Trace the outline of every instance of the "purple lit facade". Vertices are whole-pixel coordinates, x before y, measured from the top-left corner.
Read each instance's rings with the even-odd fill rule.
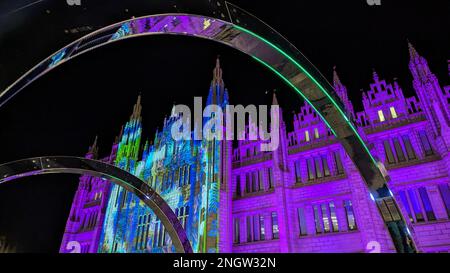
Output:
[[[391,252],[395,250],[387,230],[361,176],[342,147],[311,107],[306,104],[293,116],[293,131],[288,131],[284,120],[280,124],[280,148],[273,152],[260,152],[260,141],[239,141],[233,151],[223,152],[220,157],[223,166],[221,172],[218,243],[220,252],[369,252],[374,251]],[[413,86],[417,96],[404,97],[402,89],[396,81],[390,82],[382,80],[375,71],[370,89],[363,92],[363,111],[355,113],[346,89],[335,71],[333,81],[336,92],[341,97],[348,115],[355,119],[360,132],[376,159],[382,162],[391,180],[389,185],[406,219],[413,223],[411,233],[419,250],[423,252],[450,252],[450,108],[450,86],[442,86],[429,68],[427,61],[409,44],[410,59],[409,68],[413,77]],[[109,182],[82,176],[72,207],[60,252],[71,252],[65,248],[69,240],[81,242],[83,252],[97,252],[108,200]],[[113,163],[118,145],[114,145],[112,153],[105,161]],[[94,156],[96,149],[94,144],[87,156]],[[274,95],[274,104],[278,104]],[[230,102],[233,96],[230,91]]]

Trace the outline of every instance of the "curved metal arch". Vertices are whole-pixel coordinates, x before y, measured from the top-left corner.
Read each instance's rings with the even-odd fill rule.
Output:
[[[0,184],[23,177],[56,173],[63,173],[87,175],[98,177],[112,182],[120,186],[139,197],[146,205],[150,207],[163,224],[170,236],[177,252],[184,253],[192,253],[192,248],[185,231],[182,226],[177,217],[170,207],[159,194],[154,191],[149,185],[137,177],[117,167],[95,160],[90,159],[66,156],[39,157],[20,160],[0,165]]]
[[[397,251],[403,252],[407,247],[404,242],[411,241],[407,224],[402,215],[395,200],[387,186],[386,179],[379,167],[380,163],[375,160],[350,117],[345,111],[342,103],[331,85],[325,78],[298,49],[278,33],[260,20],[236,6],[222,0],[217,0],[214,4],[210,3],[207,10],[199,13],[207,15],[199,15],[184,13],[178,13],[151,15],[131,19],[102,28],[75,41],[49,57],[36,66],[0,94],[0,107],[30,83],[59,65],[77,56],[101,46],[123,39],[145,35],[166,34],[194,36],[222,43],[240,51],[252,57],[258,62],[266,67],[279,77],[309,103],[341,143],[360,173],[374,199],[385,223],[389,228],[390,233]]]

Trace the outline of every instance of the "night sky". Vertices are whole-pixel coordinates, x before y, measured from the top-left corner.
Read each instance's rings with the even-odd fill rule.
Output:
[[[98,134],[101,155],[108,155],[114,138],[128,119],[138,95],[142,93],[144,137],[152,139],[156,128],[161,125],[165,115],[169,114],[173,103],[192,104],[193,96],[207,96],[216,57],[220,55],[225,81],[233,104],[266,104],[270,102],[272,90],[277,89],[280,102],[288,119],[292,110],[298,110],[302,101],[277,78],[250,58],[223,45],[193,38],[166,36],[157,36],[125,40],[97,49],[60,66],[26,88],[0,110],[0,163],[40,155],[66,155],[83,156]],[[433,72],[439,77],[442,86],[448,84],[447,61],[450,57],[449,8],[448,1],[383,1],[379,8],[367,5],[365,0],[339,1],[277,1],[270,4],[265,1],[231,1],[254,14],[282,33],[330,80],[335,64],[342,81],[347,87],[357,110],[361,110],[361,89],[368,90],[374,68],[381,78],[390,80],[397,78],[406,95],[413,95],[408,63],[407,38],[414,44],[419,53],[427,59]],[[142,1],[108,1],[116,4],[105,5],[105,1],[82,1],[82,7],[69,7],[62,1],[43,1],[16,12],[12,11],[33,1],[3,1],[0,5],[0,90],[6,86],[20,74],[68,42],[86,33],[68,34],[63,30],[84,26],[95,27],[103,22],[101,16],[92,18],[100,8],[113,9],[130,17],[141,13]],[[75,175],[51,175],[18,180],[0,186],[0,233],[16,243],[19,251],[34,252],[57,252],[78,179]],[[78,19],[72,21],[60,21],[72,15]]]

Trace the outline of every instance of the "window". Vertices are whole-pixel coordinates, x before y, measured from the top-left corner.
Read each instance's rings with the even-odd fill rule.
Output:
[[[394,138],[393,140],[394,146],[398,161],[400,162],[404,162],[406,159],[404,155],[404,153],[399,141],[398,138]]]
[[[251,216],[247,216],[246,219],[247,236],[247,242],[252,242],[253,238],[252,237],[252,228],[251,221],[252,223],[252,218]]]
[[[379,110],[378,113],[379,120],[380,122],[384,122],[385,120],[384,114],[382,110]]]
[[[177,211],[177,215],[178,219],[184,228],[186,228],[186,226],[189,214],[189,206],[184,206],[186,207],[182,207]]]
[[[259,222],[260,236],[260,240],[265,240],[265,230],[264,217],[265,216],[261,215],[259,217]]]
[[[408,159],[408,160],[412,160],[416,159],[416,156],[410,140],[408,135],[403,135],[402,138],[406,151]]]
[[[305,131],[305,142],[309,142],[310,140],[310,138],[309,131]]]
[[[317,205],[314,205],[313,208],[314,217],[315,225],[316,232],[317,234],[322,233],[321,220],[319,214],[319,209]]]
[[[391,164],[395,163],[395,159],[390,145],[389,140],[384,140],[383,143],[385,151],[386,159],[386,161],[390,164]]]
[[[408,195],[412,205],[414,211],[415,217],[417,222],[424,222],[424,219],[422,211],[420,207],[419,201],[416,194],[414,190],[410,189],[409,191],[408,189]]]
[[[314,137],[315,139],[319,139],[319,135],[318,128],[314,128]]]
[[[273,187],[273,173],[272,168],[269,168],[267,169],[268,171],[269,187],[269,189],[272,189]]]
[[[296,183],[300,183],[301,181],[301,174],[300,161],[298,160],[294,162],[294,166],[295,172]]]
[[[253,173],[252,171],[252,192],[257,192],[259,190],[258,187],[259,186],[258,183],[258,174],[255,170]]]
[[[430,200],[427,191],[425,187],[420,187],[418,190],[422,201],[423,207],[425,211],[426,216],[428,221],[432,221],[436,220],[436,219]]]
[[[311,158],[310,158],[306,160],[307,162],[308,179],[311,180],[315,179],[314,166]]]
[[[146,215],[140,215],[138,219],[138,223],[136,236],[135,243],[135,248],[138,250],[143,250],[146,248],[148,240],[149,230],[150,226],[151,216],[150,214]]]
[[[332,226],[332,230],[333,232],[337,232],[339,231],[338,222],[336,214],[336,209],[334,203],[335,202],[330,202],[329,205],[330,215]]]
[[[398,117],[396,111],[394,107],[392,107],[394,106],[390,107],[390,112],[393,119],[396,119]]]
[[[234,237],[233,242],[236,243],[240,243],[240,225],[239,220],[238,218],[234,218]]]
[[[253,241],[259,241],[260,239],[260,230],[259,215],[254,215],[253,218]]]
[[[322,158],[322,164],[324,175],[325,177],[330,176],[330,172],[326,156],[323,155],[321,158]]]
[[[412,211],[410,206],[406,195],[404,191],[400,191],[399,194],[401,201],[406,210],[407,211],[410,222],[413,223],[414,221],[413,214],[412,216]]]
[[[260,169],[258,172],[258,177],[259,191],[263,191],[265,187],[264,188],[264,183],[263,179],[264,177],[263,169]]]
[[[358,229],[357,228],[357,227],[354,213],[352,203],[350,200],[346,200],[345,202],[344,200],[344,205],[346,213],[348,228],[350,231]]]
[[[251,184],[250,177],[251,179],[250,173],[246,173],[246,191],[244,192],[249,193],[251,192]]]
[[[420,131],[419,133],[419,137],[423,148],[425,153],[425,156],[428,156],[433,154],[433,151],[430,143],[428,139],[427,135],[425,131]]]
[[[336,170],[338,175],[344,173],[343,167],[340,155],[338,151],[337,151],[332,154],[334,154],[334,158],[336,165]]]
[[[448,216],[450,217],[450,188],[448,184],[440,184],[439,186],[439,190],[444,203],[447,211]]]
[[[330,224],[328,215],[327,206],[326,204],[321,204],[322,219],[323,223],[324,232],[326,233],[330,232]]]
[[[323,177],[323,173],[321,163],[321,159],[319,157],[315,157],[317,158],[314,158],[315,165],[316,175],[317,178],[321,178]]]
[[[304,236],[307,235],[306,219],[304,213],[304,209],[302,208],[298,208],[297,210],[298,216],[299,230],[299,234],[300,236]]]
[[[236,178],[236,197],[240,197],[241,195],[241,188],[240,175],[237,175]]]
[[[271,213],[272,227],[272,239],[278,239],[279,237],[279,233],[278,220],[276,211]]]

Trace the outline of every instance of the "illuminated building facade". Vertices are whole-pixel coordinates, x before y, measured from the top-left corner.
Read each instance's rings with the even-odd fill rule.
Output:
[[[177,118],[172,116],[164,122],[165,128],[156,134],[153,143],[141,145],[140,105],[139,102],[112,155],[114,163],[149,182],[168,202],[186,226],[187,231],[195,252],[395,252],[394,247],[377,209],[358,171],[339,143],[309,105],[305,104],[293,117],[293,130],[288,130],[283,118],[280,123],[280,146],[275,152],[260,152],[261,141],[237,141],[234,149],[228,141],[209,143],[202,141],[174,143],[169,135],[168,126]],[[355,113],[345,86],[334,71],[333,84],[345,107],[347,115],[353,118],[375,158],[382,162],[391,180],[389,185],[406,219],[412,222],[411,233],[420,252],[450,252],[450,161],[449,157],[450,137],[450,86],[442,87],[425,59],[409,44],[410,59],[409,68],[413,77],[413,86],[417,96],[405,97],[399,83],[382,80],[375,71],[370,89],[363,92],[363,111]],[[100,210],[106,208],[106,216],[99,216],[96,225],[102,227],[101,236],[91,234],[92,247],[87,252],[115,252],[169,252],[173,250],[157,220],[135,197],[128,196],[118,187],[113,186],[101,196],[109,201],[98,206]],[[217,64],[207,103],[217,101],[223,105],[228,103],[228,95],[224,87],[220,68]],[[70,240],[81,240],[83,233],[69,218],[65,236],[73,235]],[[70,215],[82,212],[85,200],[78,200],[81,183]],[[161,160],[153,159],[163,144],[167,147],[166,152],[173,155]],[[185,172],[190,174],[190,179],[184,183]],[[182,166],[190,166],[194,169],[184,170]],[[274,95],[273,104],[279,104]],[[204,150],[215,151],[213,156],[209,153]],[[66,239],[60,251],[65,250]],[[205,244],[204,233],[209,235]]]

